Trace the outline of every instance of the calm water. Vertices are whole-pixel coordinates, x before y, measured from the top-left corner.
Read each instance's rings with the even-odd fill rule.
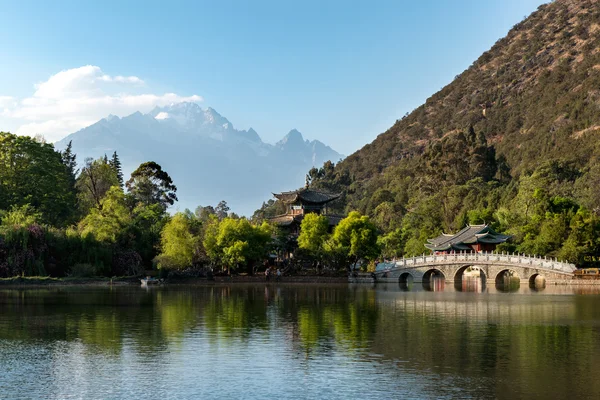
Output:
[[[538,292],[524,287],[513,293],[502,293],[490,288],[481,293],[462,293],[450,288],[435,293],[416,288],[406,292],[396,285],[378,286],[238,286],[142,288],[134,287],[102,288],[0,289],[0,398],[149,398],[160,399],[203,398],[342,398],[557,398],[600,398],[600,380],[597,367],[600,356],[600,295],[592,289],[552,288]]]

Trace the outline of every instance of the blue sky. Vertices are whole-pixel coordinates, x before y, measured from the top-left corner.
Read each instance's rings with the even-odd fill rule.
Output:
[[[109,113],[126,114],[134,107],[145,108],[176,99],[200,100],[203,107],[212,106],[240,129],[254,128],[266,142],[275,142],[292,128],[300,130],[306,138],[322,140],[344,154],[350,154],[390,127],[396,119],[415,108],[459,74],[512,27],[544,2],[540,0],[498,0],[485,2],[472,0],[372,1],[247,1],[97,2],[67,1],[41,2],[0,0],[2,20],[0,27],[0,129],[31,134],[38,130],[52,141]]]

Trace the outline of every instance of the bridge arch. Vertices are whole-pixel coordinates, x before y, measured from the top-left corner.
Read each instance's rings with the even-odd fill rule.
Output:
[[[497,289],[504,292],[509,291],[515,291],[519,289],[521,277],[515,269],[509,268],[505,268],[498,272],[495,279],[495,284]]]
[[[475,265],[463,265],[456,270],[454,276],[454,287],[457,291],[480,292],[485,289],[487,279],[487,275],[482,267]]]
[[[424,274],[422,280],[422,284],[424,289],[430,291],[440,291],[444,289],[446,276],[443,272],[436,268],[429,268]]]
[[[515,269],[509,268],[505,268],[498,272],[495,279],[496,281],[501,280],[508,276],[509,277],[511,277],[521,279],[520,275],[518,273]]]
[[[546,285],[546,281],[545,276],[539,273],[533,273],[529,279],[529,284],[530,288],[539,289],[544,289]]]
[[[404,272],[400,274],[399,279],[399,283],[405,285],[407,285],[413,282],[414,280],[414,275],[409,272]]]
[[[459,268],[455,271],[454,277],[454,281],[461,280],[463,277],[465,272],[467,272],[471,268],[473,272],[474,271],[479,271],[479,272],[482,277],[482,278],[487,279],[487,276],[483,268],[480,267],[475,265],[472,265],[468,264],[470,265],[465,265]]]

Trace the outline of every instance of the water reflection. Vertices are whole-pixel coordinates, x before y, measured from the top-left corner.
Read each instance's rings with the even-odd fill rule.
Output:
[[[446,278],[442,272],[435,269],[427,271],[423,276],[422,281],[423,288],[428,291],[437,292],[444,291]]]
[[[547,286],[541,294],[525,284],[507,295],[493,286],[480,291],[481,275],[463,276],[460,287],[444,284],[433,272],[427,288],[408,279],[403,283],[376,286],[288,286],[284,285],[173,287],[147,291],[137,288],[60,288],[25,290],[0,290],[0,390],[0,397],[88,398],[241,397],[249,398],[282,397],[357,398],[369,393],[369,398],[388,398],[400,393],[416,398],[463,397],[484,398],[513,397],[555,398],[600,396],[600,382],[586,378],[600,354],[600,287]]]
[[[503,292],[515,292],[519,291],[520,287],[520,278],[516,272],[512,270],[506,269],[508,270],[501,271],[497,276],[495,282],[497,290]]]
[[[468,292],[481,293],[485,292],[486,286],[486,276],[483,270],[476,266],[466,266],[458,270],[455,278],[454,283],[455,290],[463,292]]]

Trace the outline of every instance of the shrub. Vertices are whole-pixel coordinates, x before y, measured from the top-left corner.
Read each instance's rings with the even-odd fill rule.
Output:
[[[92,264],[86,263],[82,263],[80,264],[76,264],[70,268],[70,276],[74,277],[85,278],[92,277],[96,275],[96,269]]]

